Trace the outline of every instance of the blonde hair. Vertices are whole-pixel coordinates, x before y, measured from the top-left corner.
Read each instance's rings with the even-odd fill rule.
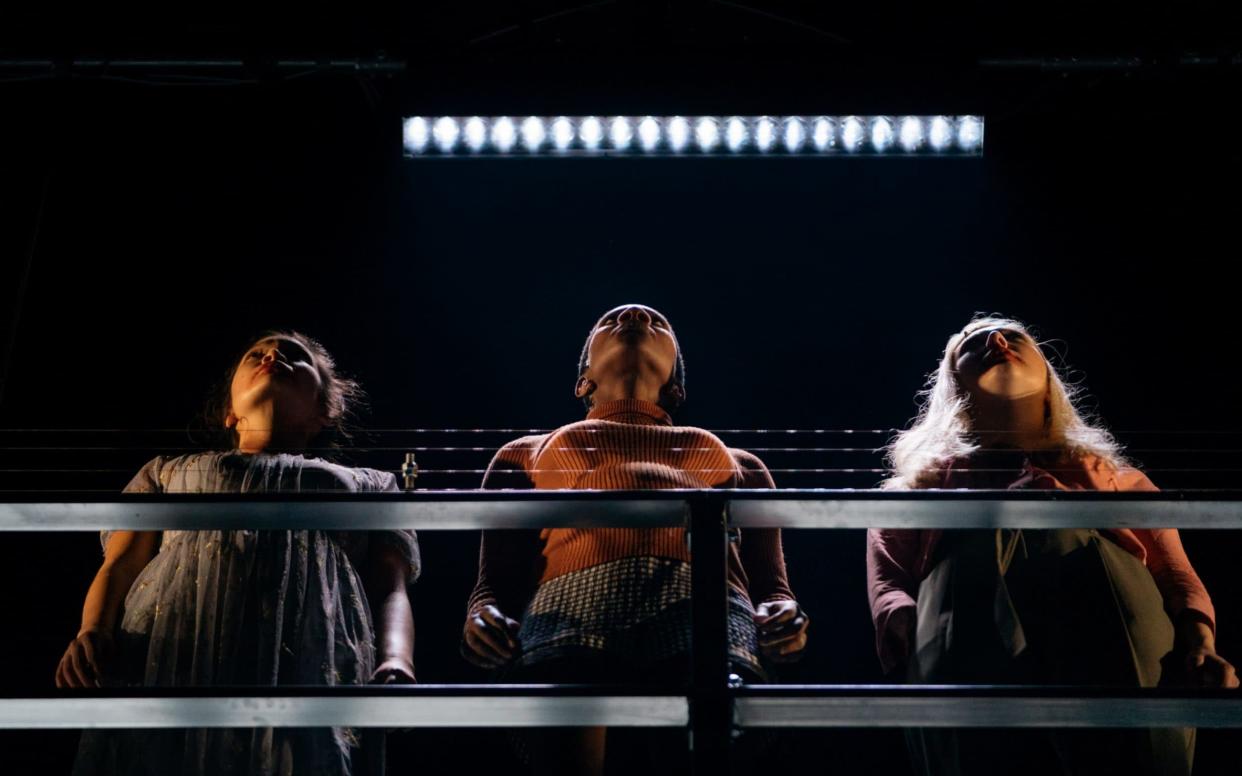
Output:
[[[949,338],[937,370],[929,376],[926,389],[920,392],[920,410],[908,429],[898,432],[886,448],[886,463],[892,474],[880,486],[886,489],[936,488],[942,481],[942,473],[952,461],[972,456],[979,449],[968,410],[968,400],[957,379],[956,351],[961,342],[971,334],[982,329],[999,328],[1016,329],[1034,341],[1026,326],[1016,320],[994,315],[977,314],[962,330]],[[1096,457],[1117,468],[1128,465],[1117,442],[1111,434],[1077,407],[1082,389],[1066,382],[1037,346],[1047,365],[1048,379],[1046,423],[1050,448],[1071,459]]]

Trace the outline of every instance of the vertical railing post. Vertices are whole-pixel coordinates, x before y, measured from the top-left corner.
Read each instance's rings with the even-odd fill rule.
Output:
[[[727,562],[728,540],[726,529],[725,499],[718,495],[707,493],[693,495],[688,501],[692,582],[692,668],[690,694],[690,738],[692,774],[718,776],[727,773],[732,726],[732,707],[728,685],[729,668],[727,614]]]

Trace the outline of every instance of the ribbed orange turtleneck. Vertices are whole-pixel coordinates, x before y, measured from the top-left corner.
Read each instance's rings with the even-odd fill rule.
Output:
[[[760,459],[743,451],[731,449],[710,432],[692,427],[674,426],[666,412],[655,403],[630,398],[602,403],[592,409],[585,420],[567,425],[549,434],[525,437],[506,444],[493,459],[484,480],[483,488],[590,489],[608,490],[735,487],[773,487],[770,476]],[[478,581],[470,602],[470,610],[493,603],[511,616],[518,616],[536,585],[567,573],[625,557],[654,556],[689,561],[684,528],[556,528],[537,532],[485,531],[481,545]],[[793,598],[787,582],[779,529],[744,530],[741,542],[730,546],[729,583],[758,602]]]

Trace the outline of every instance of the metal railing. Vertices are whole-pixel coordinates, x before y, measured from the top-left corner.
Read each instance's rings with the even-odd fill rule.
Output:
[[[696,772],[718,771],[727,758],[732,728],[953,726],[1022,727],[1242,727],[1242,692],[1202,690],[860,685],[730,685],[727,649],[727,558],[730,529],[766,527],[807,528],[1145,528],[1242,529],[1242,492],[1102,493],[1098,492],[1010,491],[665,490],[661,491],[421,491],[385,494],[173,495],[112,495],[70,502],[61,494],[28,494],[0,503],[0,531],[186,530],[227,529],[473,530],[561,527],[686,527],[692,560],[692,668],[687,687],[644,689],[559,685],[426,685],[403,687],[249,688],[152,688],[88,691],[50,691],[36,696],[0,697],[0,728],[303,726],[408,727],[689,726]]]

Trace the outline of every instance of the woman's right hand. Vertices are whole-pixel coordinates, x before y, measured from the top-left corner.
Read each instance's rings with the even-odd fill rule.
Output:
[[[511,661],[517,654],[519,647],[518,637],[519,622],[505,616],[494,605],[484,605],[469,615],[464,628],[461,652],[463,657],[474,665],[489,669],[501,667]]]
[[[58,688],[96,688],[101,686],[101,681],[113,651],[112,638],[100,631],[86,630],[79,633],[67,648],[56,670],[55,683]]]

